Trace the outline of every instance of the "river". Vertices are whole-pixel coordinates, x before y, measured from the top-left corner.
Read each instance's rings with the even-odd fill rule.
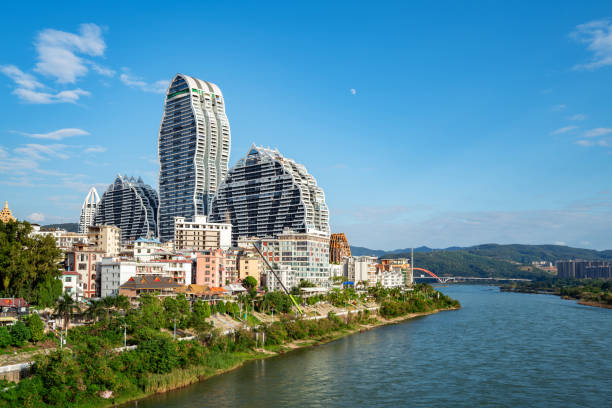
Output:
[[[154,396],[129,405],[141,408],[194,407],[496,407],[612,407],[612,310],[585,306],[555,296],[500,292],[495,286],[452,285],[439,289],[462,302],[462,309],[428,316],[350,336],[321,346],[300,350],[270,359],[250,362],[236,370],[173,392]]]

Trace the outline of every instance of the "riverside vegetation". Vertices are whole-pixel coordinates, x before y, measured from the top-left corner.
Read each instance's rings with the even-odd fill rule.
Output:
[[[577,299],[580,303],[588,305],[612,308],[612,281],[599,279],[571,279],[549,278],[541,278],[528,282],[517,282],[503,285],[499,288],[503,291],[509,291],[527,293],[545,293],[554,294],[569,299]]]
[[[180,387],[235,367],[247,360],[266,357],[295,346],[303,346],[328,341],[353,332],[389,322],[391,318],[399,319],[412,313],[425,313],[460,307],[459,303],[427,285],[415,285],[411,291],[378,287],[369,288],[367,292],[359,293],[352,289],[332,290],[329,294],[307,299],[297,299],[304,304],[323,302],[353,308],[354,313],[341,317],[331,313],[325,318],[313,319],[293,315],[289,297],[282,292],[271,292],[253,300],[250,293],[238,300],[249,314],[246,327],[224,336],[208,323],[213,313],[225,313],[238,319],[238,302],[221,302],[214,306],[199,300],[192,302],[181,295],[161,300],[155,296],[145,295],[140,297],[138,307],[133,307],[120,296],[93,303],[84,313],[92,323],[68,329],[67,346],[45,355],[37,356],[29,377],[16,384],[5,382],[0,387],[5,390],[0,393],[0,406],[23,407],[103,407]],[[267,324],[261,323],[253,314],[252,304],[258,313],[269,313],[276,311],[277,320]],[[179,341],[173,338],[174,324],[182,335],[193,334],[194,339]],[[137,349],[119,352],[115,349],[123,344],[125,329],[128,345],[136,345]],[[365,306],[367,301],[379,304],[379,315],[375,316]],[[75,310],[64,307],[66,319],[71,320]],[[265,346],[261,344],[261,333],[265,333]]]

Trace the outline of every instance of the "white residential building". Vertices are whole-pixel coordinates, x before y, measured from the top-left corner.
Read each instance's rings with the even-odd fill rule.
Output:
[[[272,266],[277,265],[280,269],[289,268],[294,277],[288,276],[289,288],[298,285],[302,279],[321,287],[329,287],[331,283],[331,277],[329,259],[329,235],[324,233],[300,233],[286,228],[277,238],[243,238],[238,241],[241,248],[250,249],[256,244],[263,256]],[[268,268],[264,266],[264,273],[270,275]]]
[[[347,280],[357,285],[361,282],[365,282],[369,286],[375,286],[377,282],[377,268],[378,258],[371,256],[360,256],[356,257],[353,256],[344,258],[343,269],[344,267],[344,275]]]
[[[405,280],[405,274],[401,271],[384,271],[380,270],[377,276],[377,281],[381,283],[384,288],[391,288],[400,287],[404,286]]]
[[[154,238],[146,238],[142,237],[137,239],[134,243],[133,254],[134,259],[141,261],[149,261],[158,257],[162,254],[168,254],[168,252],[165,245],[161,243],[158,239]]]
[[[85,234],[77,233],[73,232],[69,232],[64,229],[55,228],[42,230],[39,224],[32,224],[33,229],[32,234],[35,235],[44,236],[48,235],[53,237],[55,239],[57,247],[65,251],[70,250],[76,244],[88,244],[88,236]]]
[[[285,286],[289,290],[299,284],[296,273],[290,266],[282,265],[274,270],[276,272],[280,280]],[[265,278],[262,284],[267,287],[269,291],[281,291],[283,290],[281,285],[274,275],[269,270],[264,274]]]
[[[152,275],[168,277],[172,277],[175,282],[183,285],[192,284],[192,260],[184,257],[175,255],[173,259],[156,259],[148,261],[124,260],[108,257],[104,258],[99,266],[100,284],[100,297],[113,296],[118,295],[120,286],[132,277],[147,275]]]
[[[62,284],[62,292],[70,295],[73,299],[77,300],[81,300],[83,297],[83,289],[79,273],[74,271],[64,271],[61,276]]]
[[[174,249],[177,251],[189,250],[196,251],[200,251],[219,248],[226,250],[230,248],[232,236],[232,225],[228,223],[213,223],[208,221],[206,216],[196,215],[192,221],[188,221],[183,217],[174,217]]]
[[[99,202],[100,202],[100,198],[95,187],[92,187],[88,193],[83,203],[80,215],[78,232],[81,234],[88,234],[88,227],[94,225],[95,217]]]

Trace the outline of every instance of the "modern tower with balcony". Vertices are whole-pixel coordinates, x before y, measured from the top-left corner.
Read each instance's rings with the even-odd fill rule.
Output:
[[[225,111],[225,105],[222,93],[218,86],[212,83],[177,73],[167,91],[162,119],[159,132],[158,148],[160,165],[159,182],[160,205],[158,218],[159,236],[162,241],[172,240],[174,236],[174,217],[183,217],[188,221],[192,221],[196,215],[209,215],[212,200],[220,183],[227,175],[230,150],[230,127]]]
[[[78,232],[82,234],[88,234],[88,227],[94,225],[96,211],[99,203],[100,202],[100,198],[95,187],[92,187],[86,197],[83,203],[80,216],[79,223]]]
[[[121,228],[121,241],[125,243],[134,241],[142,237],[157,236],[157,228],[158,196],[156,191],[150,186],[144,183],[142,179],[118,175],[114,182],[107,189],[98,205],[95,220],[95,225],[112,225]]]
[[[297,233],[318,234],[329,238],[330,231],[329,222],[329,213],[323,190],[318,186],[314,177],[308,173],[304,166],[282,156],[278,151],[253,145],[245,157],[238,161],[221,184],[213,201],[209,218],[213,222],[230,222],[232,226],[232,240],[235,245],[240,237],[277,237],[287,229]]]

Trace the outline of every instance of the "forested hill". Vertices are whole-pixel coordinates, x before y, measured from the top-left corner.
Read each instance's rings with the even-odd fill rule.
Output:
[[[433,249],[426,247],[421,247],[413,249],[415,253],[430,253],[451,252],[460,251],[482,256],[503,260],[517,262],[524,264],[530,264],[534,261],[546,261],[555,262],[561,260],[575,259],[594,260],[612,260],[612,250],[599,251],[590,249],[575,248],[566,246],[556,245],[530,245],[512,244],[508,245],[490,244],[484,244],[470,247],[451,247],[443,249]],[[354,256],[369,255],[378,256],[409,257],[410,253],[409,248],[390,251],[376,250],[360,247],[351,247]]]
[[[415,260],[415,266],[430,270],[440,275],[492,277],[519,277],[532,278],[546,273],[534,268],[525,266],[534,261],[546,261],[553,262],[570,259],[601,260],[612,260],[612,250],[600,251],[556,245],[522,245],[516,244],[510,245],[484,244],[466,248],[455,247],[434,250],[426,247],[415,248],[414,252]],[[352,255],[372,255],[380,257],[399,258],[410,258],[410,249],[390,251],[370,250],[366,248],[356,247]]]
[[[40,227],[46,229],[50,229],[57,228],[64,229],[69,232],[78,232],[78,223],[63,223],[59,224],[51,224]]]

